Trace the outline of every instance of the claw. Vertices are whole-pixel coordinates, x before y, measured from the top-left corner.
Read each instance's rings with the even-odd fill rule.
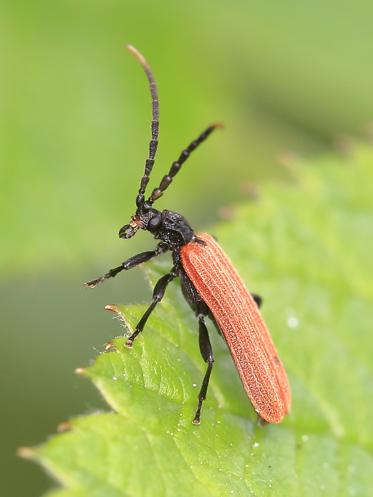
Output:
[[[102,277],[95,279],[85,283],[84,282],[84,286],[90,288],[94,288],[100,283],[104,281],[104,278]]]

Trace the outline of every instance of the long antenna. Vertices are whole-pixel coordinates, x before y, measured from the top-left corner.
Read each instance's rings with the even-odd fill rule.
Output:
[[[224,127],[221,123],[216,123],[207,127],[195,140],[190,143],[188,147],[183,150],[177,160],[173,162],[169,171],[162,179],[159,186],[153,190],[152,194],[147,201],[148,204],[153,204],[157,199],[161,197],[172,181],[190,155],[215,129]]]
[[[145,164],[145,169],[143,177],[141,178],[139,190],[136,200],[137,208],[144,204],[145,199],[144,195],[155,160],[156,150],[157,152],[159,129],[159,101],[156,83],[151,69],[143,55],[132,45],[127,45],[126,47],[131,54],[137,59],[145,71],[149,84],[152,101],[152,111],[151,134],[151,139],[149,143],[149,152]]]

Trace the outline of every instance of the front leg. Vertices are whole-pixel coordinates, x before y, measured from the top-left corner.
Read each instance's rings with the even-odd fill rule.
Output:
[[[170,273],[167,274],[160,278],[156,284],[153,291],[153,298],[152,302],[149,307],[144,314],[137,325],[133,334],[129,338],[126,343],[126,347],[131,347],[136,337],[142,332],[147,321],[150,315],[156,306],[162,299],[164,295],[166,289],[168,285],[177,275],[177,271],[173,268]]]
[[[140,264],[149,260],[154,257],[159,255],[167,250],[167,247],[162,243],[160,243],[155,250],[151,251],[143,252],[134,256],[125,261],[119,266],[115,268],[111,269],[104,275],[96,279],[90,281],[84,284],[85,287],[93,288],[107,279],[114,277],[119,273],[124,270],[128,270]]]

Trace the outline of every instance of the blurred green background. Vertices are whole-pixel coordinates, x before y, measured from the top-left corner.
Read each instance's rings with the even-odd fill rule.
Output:
[[[0,210],[2,234],[0,256],[2,438],[1,449],[3,475],[0,484],[0,495],[36,497],[49,487],[49,481],[38,468],[15,457],[16,447],[36,444],[55,431],[57,424],[72,415],[104,407],[92,386],[72,373],[75,367],[84,366],[110,337],[118,334],[119,326],[102,309],[106,303],[148,301],[150,292],[139,269],[124,275],[92,291],[82,288],[82,282],[95,277],[140,250],[155,245],[145,232],[126,242],[117,238],[117,231],[130,217],[149,141],[150,103],[145,76],[136,62],[122,49],[128,41],[140,49],[151,63],[158,82],[161,108],[160,147],[152,181],[157,182],[183,147],[211,122],[224,121],[225,131],[215,133],[193,157],[157,207],[180,210],[198,230],[216,222],[228,206],[248,199],[252,184],[271,178],[287,181],[290,177],[284,164],[289,154],[309,155],[348,145],[348,135],[371,132],[373,101],[373,3],[366,1],[224,1],[186,2],[157,1],[3,1],[0,5]]]

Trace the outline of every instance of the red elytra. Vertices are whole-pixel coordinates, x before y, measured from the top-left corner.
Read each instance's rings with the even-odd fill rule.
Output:
[[[212,236],[205,233],[198,233],[197,237],[202,240],[204,244],[192,242],[182,246],[180,252],[183,268],[194,285],[200,295],[209,308],[227,344],[239,374],[245,390],[254,408],[261,418],[270,423],[279,423],[290,410],[291,402],[291,394],[288,379],[284,368],[279,358],[270,334],[262,317],[257,305],[230,260]]]

